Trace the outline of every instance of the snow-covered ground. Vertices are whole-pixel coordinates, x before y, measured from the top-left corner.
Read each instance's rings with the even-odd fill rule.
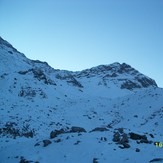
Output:
[[[62,70],[56,70],[52,68],[45,62],[35,61],[27,59],[24,54],[20,53],[7,42],[0,38],[0,134],[0,163],[14,163],[26,161],[45,163],[77,163],[107,163],[111,162],[120,163],[126,162],[131,163],[136,163],[161,162],[163,158],[163,148],[155,146],[154,142],[163,142],[163,99],[163,89],[157,87],[155,81],[137,71],[128,65],[124,64],[114,63],[110,65],[103,65],[78,72],[73,72]]]

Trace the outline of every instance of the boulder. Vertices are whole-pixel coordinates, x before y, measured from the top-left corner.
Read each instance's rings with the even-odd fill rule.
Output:
[[[135,151],[137,152],[140,152],[140,149],[138,148],[137,147]]]
[[[78,132],[77,133],[83,132],[87,132],[86,131],[84,128],[75,126],[72,126],[70,132],[74,133]]]
[[[129,134],[131,139],[136,140],[146,139],[147,141],[147,137],[144,135],[140,135],[132,132],[130,133]]]
[[[163,162],[163,158],[156,158],[149,161],[150,162]]]
[[[98,127],[94,128],[91,132],[100,131],[98,132],[108,131],[108,129],[104,127]]]
[[[137,140],[138,145],[139,144],[142,143],[146,143],[150,144],[153,142],[148,140],[146,135],[140,135],[132,132],[130,133],[129,134],[131,139],[136,140]]]
[[[53,131],[50,133],[50,137],[51,139],[56,137],[57,135],[65,133],[64,129],[62,129]]]
[[[52,143],[50,140],[43,140],[43,146],[45,147]]]

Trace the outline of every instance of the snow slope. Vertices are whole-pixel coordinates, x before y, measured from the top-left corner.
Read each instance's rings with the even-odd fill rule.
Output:
[[[0,38],[0,133],[0,163],[32,162],[49,163],[60,163],[64,162],[71,163],[81,162],[90,163],[127,162],[131,163],[143,162],[141,163],[162,161],[163,155],[163,148],[155,146],[154,142],[163,142],[162,126],[163,120],[163,89],[158,87],[154,80],[142,74],[127,64],[114,63],[109,65],[102,65],[81,71],[75,72],[54,69],[45,62],[31,60],[27,58],[6,41]]]

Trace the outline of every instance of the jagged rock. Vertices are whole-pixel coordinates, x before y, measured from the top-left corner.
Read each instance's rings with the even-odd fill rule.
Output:
[[[44,72],[40,69],[32,69],[32,71],[34,75],[34,77],[38,79],[39,81],[42,80],[43,80],[45,84],[56,85],[56,83],[52,80],[47,78],[47,77]]]
[[[124,63],[120,65],[119,68],[118,73],[122,74],[123,73],[128,72],[132,70],[133,70],[130,65],[128,65]]]
[[[120,140],[120,136],[119,132],[116,132],[113,136],[113,141],[115,142],[119,142]]]
[[[121,86],[121,89],[125,89],[132,90],[135,88],[141,88],[141,86],[134,82],[129,80],[125,81]]]
[[[47,78],[47,77],[44,72],[40,69],[36,68],[34,68],[24,71],[19,71],[18,73],[22,75],[24,75],[30,72],[32,72],[35,78],[39,80],[40,82],[41,80],[44,81],[45,84],[53,85],[57,85],[56,84],[53,80]]]
[[[83,86],[74,76],[69,73],[67,74],[63,76],[62,76],[58,74],[57,73],[56,78],[61,80],[65,80],[68,82],[66,83],[71,83],[71,84],[80,88],[83,88]]]
[[[51,139],[56,137],[57,135],[65,133],[64,129],[62,129],[53,131],[50,133],[50,137]]]
[[[78,88],[83,88],[82,84],[73,77],[70,78],[72,79],[67,81],[67,82],[73,84],[75,86],[80,87]]]
[[[126,133],[123,133],[122,137],[120,141],[117,143],[123,144],[124,143],[128,143],[129,142],[128,137]]]
[[[47,80],[46,76],[42,70],[40,69],[31,69],[34,75],[34,77],[38,79],[39,80]]]
[[[77,133],[82,132],[86,132],[86,130],[84,128],[80,127],[73,126],[73,128],[72,126],[70,132],[79,132]]]
[[[50,140],[43,140],[43,146],[45,147],[52,143]]]
[[[113,141],[117,143],[115,144],[118,144],[123,145],[118,147],[122,149],[126,148],[130,148],[130,145],[128,144],[129,142],[128,136],[125,132],[124,134],[123,128],[119,128],[115,130],[119,130],[118,131],[114,133],[113,137]]]
[[[44,91],[43,93],[43,90],[38,88],[39,89],[34,88],[27,86],[29,87],[21,87],[21,89],[18,95],[18,96],[23,97],[29,99],[34,98],[32,97],[36,97],[36,95],[41,96],[43,98],[47,98],[47,96]]]
[[[141,83],[142,87],[148,87],[152,85],[152,86],[156,86],[157,88],[157,85],[155,81],[151,79],[145,78],[147,77],[141,77],[143,78],[138,78],[136,79],[140,82],[138,83]]]
[[[18,125],[14,122],[7,122],[3,128],[0,128],[0,134],[9,135],[14,138],[19,137],[17,136],[21,137],[25,137],[29,138],[30,137],[32,138],[35,134],[35,130],[30,128],[30,127],[27,123],[26,125],[24,124],[25,125],[21,128],[17,128],[16,126]]]
[[[34,90],[30,87],[21,87],[21,89],[18,95],[18,96],[25,97],[35,97],[36,95],[36,91]]]
[[[36,131],[32,130],[30,131],[29,131],[22,133],[22,136],[29,138],[30,136],[32,139],[35,134],[35,132]]]
[[[110,78],[115,77],[119,76],[115,73],[110,74],[112,75],[108,74],[103,77],[103,79],[108,78],[112,77]]]

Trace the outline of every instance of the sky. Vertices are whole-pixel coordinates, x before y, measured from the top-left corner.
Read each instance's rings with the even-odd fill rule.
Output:
[[[159,86],[163,88],[163,16],[163,0],[58,0],[30,0],[26,1],[18,0],[0,0],[0,36],[12,44],[19,51],[25,54],[28,58],[38,60],[45,61],[55,69],[64,69],[74,71],[81,70],[103,64],[110,64],[114,62],[127,63],[142,73],[154,79]]]

